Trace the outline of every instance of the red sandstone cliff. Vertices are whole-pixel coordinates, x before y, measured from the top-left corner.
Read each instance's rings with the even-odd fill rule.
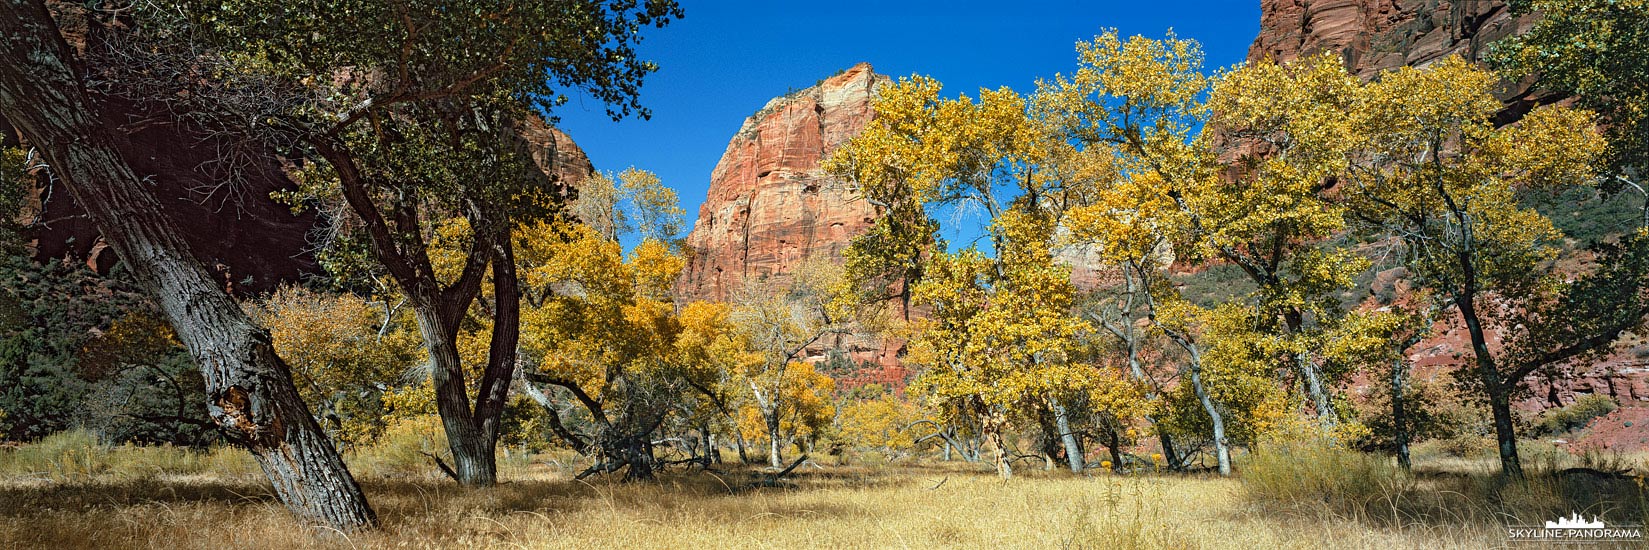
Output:
[[[744,121],[712,173],[710,187],[695,224],[686,240],[694,254],[679,283],[682,293],[689,298],[723,300],[731,297],[744,283],[787,274],[799,262],[818,253],[838,257],[852,239],[872,223],[873,207],[855,199],[848,190],[823,174],[818,164],[835,148],[860,132],[872,115],[871,102],[877,88],[892,79],[874,73],[869,65],[861,63],[812,87],[776,98]]]
[[[1344,57],[1351,72],[1367,80],[1380,72],[1404,66],[1423,66],[1452,54],[1479,60],[1493,42],[1528,30],[1537,16],[1514,17],[1503,0],[1261,0],[1261,31],[1249,49],[1248,60],[1253,62],[1268,58],[1284,62],[1321,51],[1337,51]],[[1508,105],[1498,118],[1501,123],[1514,122],[1536,104],[1554,99],[1526,83],[1513,83],[1498,94]]]
[[[1250,47],[1249,61],[1270,57],[1282,62],[1324,50],[1342,52],[1354,73],[1367,79],[1380,71],[1408,65],[1423,65],[1454,53],[1475,57],[1485,51],[1488,44],[1527,29],[1533,21],[1532,17],[1513,18],[1503,0],[1261,0],[1261,32]]]

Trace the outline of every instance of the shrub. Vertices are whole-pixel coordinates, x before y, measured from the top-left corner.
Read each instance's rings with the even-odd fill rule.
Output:
[[[1618,406],[1610,397],[1602,395],[1589,395],[1577,399],[1570,405],[1545,411],[1533,427],[1532,435],[1541,436],[1562,434],[1586,427],[1591,421],[1614,411]]]

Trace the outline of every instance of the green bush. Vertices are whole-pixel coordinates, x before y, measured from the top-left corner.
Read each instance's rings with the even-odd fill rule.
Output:
[[[1584,428],[1597,418],[1612,412],[1619,407],[1610,397],[1601,395],[1592,395],[1579,398],[1568,406],[1548,410],[1541,414],[1532,429],[1532,435],[1541,436],[1557,435]]]

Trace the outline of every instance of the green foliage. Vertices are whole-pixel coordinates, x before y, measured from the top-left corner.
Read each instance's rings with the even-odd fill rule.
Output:
[[[152,339],[156,332],[169,333],[169,329],[156,321],[152,305],[134,286],[117,276],[101,277],[83,266],[54,260],[39,264],[20,254],[0,256],[0,409],[8,413],[0,427],[0,439],[30,440],[78,426],[95,428],[112,441],[141,441],[199,445],[214,440],[216,431],[197,425],[206,419],[199,375],[184,351],[164,335]]]
[[[1545,411],[1531,429],[1530,434],[1536,436],[1560,435],[1587,427],[1595,419],[1612,412],[1620,406],[1610,397],[1602,395],[1590,395],[1577,398],[1574,402],[1566,406]]]
[[[26,151],[10,147],[0,147],[0,253],[13,254],[13,248],[19,245],[20,236],[16,233],[19,228],[17,219],[22,213],[29,175],[26,171]]]
[[[174,29],[186,29],[196,39],[245,56],[246,62],[295,81],[308,78],[333,81],[341,67],[362,76],[380,71],[394,83],[374,78],[351,78],[341,89],[347,97],[367,90],[386,99],[405,101],[458,88],[471,96],[510,101],[534,101],[547,106],[567,101],[561,90],[576,87],[606,104],[614,117],[645,111],[635,99],[643,77],[657,69],[653,63],[639,59],[635,48],[645,27],[663,26],[683,13],[672,0],[619,1],[583,0],[501,6],[491,2],[470,0],[385,3],[368,0],[308,0],[300,2],[265,0],[205,1],[180,2],[174,9],[152,8],[143,13]]]

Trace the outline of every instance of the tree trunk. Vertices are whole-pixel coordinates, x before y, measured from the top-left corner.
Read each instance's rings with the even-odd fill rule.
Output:
[[[1305,351],[1294,355],[1293,359],[1303,379],[1319,421],[1326,428],[1332,428],[1338,425],[1339,419],[1333,408],[1332,399],[1323,382],[1320,371]],[[1303,316],[1296,309],[1284,313],[1285,328],[1289,334],[1297,334],[1302,331],[1304,324]]]
[[[1305,353],[1301,353],[1296,356],[1296,360],[1307,384],[1319,420],[1325,428],[1332,428],[1338,425],[1339,419],[1333,407],[1332,400],[1321,378],[1321,372]]]
[[[990,418],[984,419],[983,426],[987,440],[994,448],[993,457],[996,470],[1000,478],[1005,481],[1012,478],[1013,473],[1011,459],[1008,455],[1008,450],[1002,430],[1004,426],[1002,421],[992,414]]]
[[[1065,452],[1069,468],[1073,474],[1082,474],[1085,464],[1085,458],[1078,441],[1070,426],[1068,410],[1056,399],[1050,401],[1050,407],[1054,415],[1056,427]]]
[[[1412,470],[1412,466],[1409,447],[1410,439],[1406,415],[1406,399],[1405,378],[1406,362],[1404,358],[1400,357],[1394,361],[1391,379],[1391,400],[1395,450],[1400,467],[1406,471]]]
[[[779,430],[779,422],[775,418],[767,421],[767,427],[769,442],[769,465],[774,468],[782,467],[781,446]]]
[[[160,205],[116,151],[118,135],[100,122],[72,67],[70,54],[44,4],[38,0],[2,0],[6,14],[0,20],[0,110],[30,143],[44,150],[54,175],[61,177],[142,286],[152,295],[201,369],[208,397],[208,412],[229,439],[252,452],[271,481],[276,494],[300,519],[347,532],[375,527],[377,519],[338,453],[299,397],[287,365],[274,353],[268,333],[254,323],[196,260],[170,220],[161,214]]]
[[[1147,417],[1148,421],[1152,422],[1157,432],[1164,459],[1167,467],[1170,471],[1182,471],[1183,465],[1175,450],[1171,435],[1164,430],[1154,419]]]
[[[1481,320],[1475,309],[1474,290],[1468,287],[1464,292],[1456,295],[1455,304],[1460,311],[1472,342],[1476,369],[1489,399],[1495,427],[1498,449],[1504,476],[1521,479],[1523,474],[1516,444],[1516,436],[1510,404],[1510,394],[1518,381],[1503,379],[1488,348],[1486,335],[1482,327]]]
[[[747,441],[744,437],[741,430],[736,427],[734,429],[736,448],[742,464],[748,466],[754,464],[749,456],[748,452]]]
[[[1219,473],[1223,476],[1229,476],[1231,472],[1230,453],[1223,420],[1223,415],[1215,405],[1202,383],[1200,375],[1200,367],[1193,358],[1193,364],[1190,368],[1191,380],[1194,392],[1210,419]]]
[[[489,486],[497,481],[492,441],[474,421],[465,386],[461,361],[456,345],[456,327],[449,327],[437,303],[415,302],[413,308],[429,357],[438,413],[453,457],[458,482],[467,486]]]
[[[1108,449],[1112,464],[1111,469],[1114,472],[1120,472],[1123,467],[1123,458],[1121,452],[1121,444],[1120,435],[1114,426],[1106,429],[1108,440]]]
[[[1501,385],[1489,388],[1491,408],[1496,431],[1498,449],[1501,462],[1503,475],[1519,480],[1524,476],[1517,447],[1513,413],[1510,404],[1510,389]]]

